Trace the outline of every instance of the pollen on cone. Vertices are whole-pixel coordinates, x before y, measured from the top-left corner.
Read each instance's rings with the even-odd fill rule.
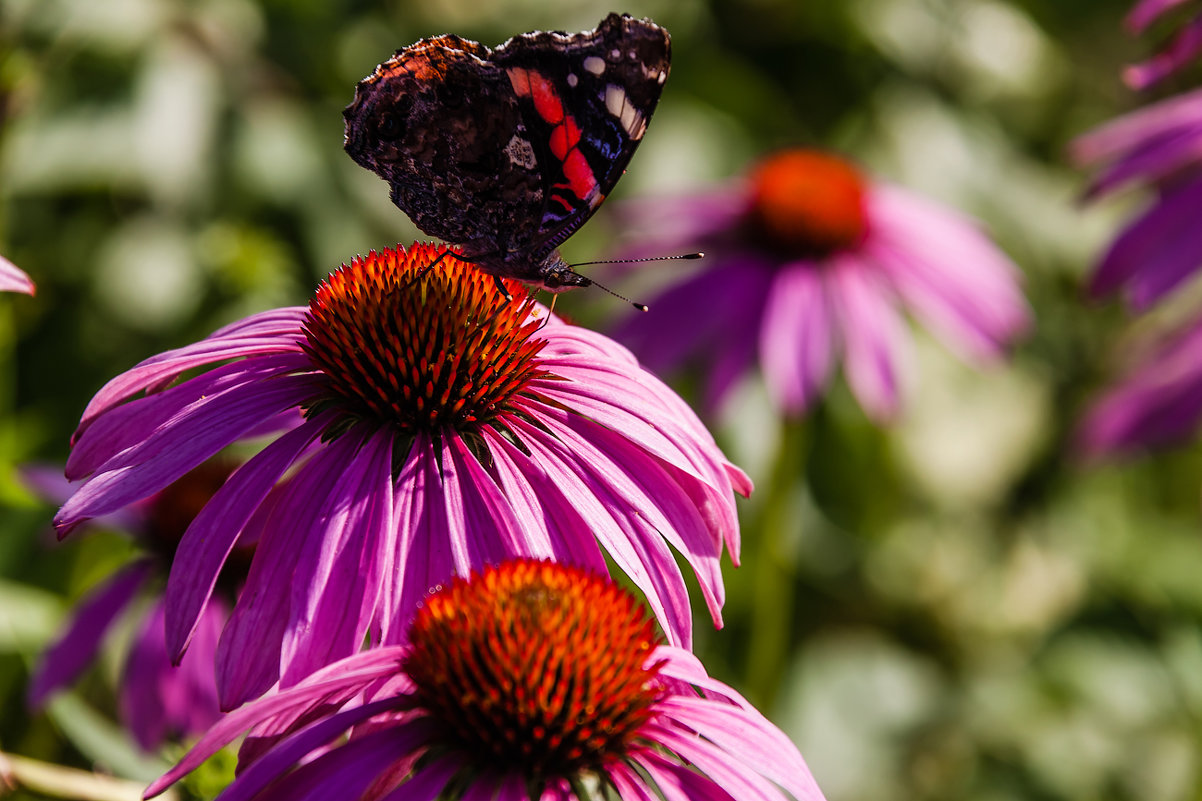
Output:
[[[597,574],[550,562],[519,560],[505,563],[466,580],[460,578],[428,599],[411,626],[412,650],[404,667],[417,685],[417,699],[443,727],[446,745],[502,767],[520,765],[531,781],[569,776],[623,757],[649,713],[657,692],[650,685],[657,668],[644,665],[656,642],[654,627],[632,595]]]
[[[469,427],[490,420],[509,397],[542,372],[536,359],[543,342],[530,336],[540,325],[530,314],[534,301],[517,283],[508,284],[509,300],[497,288],[493,279],[445,251],[445,247],[419,244],[407,249],[373,251],[330,274],[311,301],[302,346],[326,377],[333,395],[359,417],[372,417],[406,431]]]

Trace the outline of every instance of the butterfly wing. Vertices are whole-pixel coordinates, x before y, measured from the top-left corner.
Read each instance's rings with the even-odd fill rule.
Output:
[[[519,102],[541,176],[542,204],[528,239],[519,249],[536,263],[562,243],[594,213],[624,172],[643,135],[660,96],[669,71],[670,41],[667,31],[651,22],[612,13],[595,30],[572,35],[556,32],[536,32],[516,37],[495,49],[490,60],[505,73]]]
[[[495,251],[509,246],[499,239],[513,221],[537,216],[543,205],[543,181],[524,131],[524,115],[503,71],[490,61],[491,50],[474,42],[449,35],[423,40],[400,50],[357,85],[354,101],[345,110],[345,148],[355,161],[388,181],[393,202],[426,234],[460,245],[468,255]]]

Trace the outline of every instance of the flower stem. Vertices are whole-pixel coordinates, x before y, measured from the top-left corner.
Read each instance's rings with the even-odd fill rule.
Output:
[[[141,801],[145,783],[126,780],[37,760],[22,756],[0,752],[0,796],[7,787],[21,787],[43,795],[86,801]],[[178,795],[172,790],[158,797],[163,801],[176,801]]]
[[[796,540],[802,523],[795,502],[805,443],[804,424],[782,418],[776,461],[767,486],[756,529],[759,537],[755,567],[749,652],[751,656],[746,673],[746,686],[753,690],[761,706],[770,706],[783,676],[790,647],[795,588],[790,543]]]

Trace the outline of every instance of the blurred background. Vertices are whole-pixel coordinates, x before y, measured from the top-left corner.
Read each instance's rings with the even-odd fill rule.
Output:
[[[0,0],[0,251],[37,281],[38,296],[0,295],[0,750],[140,781],[157,775],[173,753],[141,754],[115,724],[112,686],[124,650],[115,643],[100,667],[39,715],[25,708],[30,667],[74,601],[130,557],[128,540],[101,532],[56,544],[47,526],[54,509],[20,484],[18,464],[64,461],[71,432],[91,394],[120,370],[259,309],[302,303],[323,275],[358,253],[420,237],[378,180],[343,154],[341,113],[358,81],[401,45],[449,31],[493,45],[528,29],[591,29],[610,10],[651,17],[673,33],[673,72],[646,138],[613,198],[563,249],[569,261],[606,257],[623,244],[612,211],[624,198],[685,191],[740,173],[757,154],[796,143],[838,148],[875,173],[980,217],[1024,272],[1037,327],[1004,367],[977,374],[924,338],[902,418],[887,429],[872,425],[842,384],[785,435],[757,379],[746,382],[728,414],[707,421],[730,456],[761,488],[743,503],[744,567],[727,570],[726,629],[713,633],[701,611],[698,651],[712,673],[743,691],[799,744],[830,801],[914,799],[1202,799],[1202,542],[1198,541],[1202,453],[1196,442],[1117,463],[1082,465],[1069,444],[1084,405],[1113,376],[1127,343],[1181,313],[1181,304],[1133,322],[1119,305],[1086,302],[1082,280],[1139,195],[1085,208],[1078,202],[1085,178],[1064,162],[1071,137],[1144,101],[1120,85],[1119,69],[1149,51],[1119,28],[1128,0],[658,0],[634,0],[614,7],[576,0],[377,2],[306,0]],[[563,295],[558,309],[602,328],[628,308],[598,291]]]

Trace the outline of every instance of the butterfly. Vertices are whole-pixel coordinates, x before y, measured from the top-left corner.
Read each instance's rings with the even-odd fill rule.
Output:
[[[593,30],[574,34],[538,31],[515,37],[493,49],[451,34],[424,39],[399,50],[357,85],[354,100],[344,111],[346,152],[358,163],[390,183],[392,200],[425,233],[458,246],[460,257],[495,277],[517,279],[553,291],[593,284],[562,260],[557,248],[594,213],[619,180],[645,132],[669,72],[670,38],[666,30],[649,21],[612,13]]]

